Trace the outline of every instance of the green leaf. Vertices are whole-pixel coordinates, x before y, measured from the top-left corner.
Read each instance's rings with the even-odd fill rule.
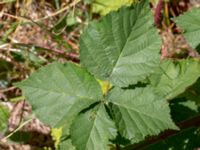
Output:
[[[193,101],[189,101],[185,98],[177,98],[170,101],[170,106],[172,118],[175,121],[173,122],[179,123],[189,119],[198,115],[200,115],[199,110],[198,112],[198,107]]]
[[[200,8],[193,8],[192,10],[188,11],[182,15],[181,15],[175,19],[176,22],[178,26],[179,26],[183,29],[185,38],[186,38],[188,43],[194,48],[196,48],[200,43],[200,16],[199,18],[200,14]]]
[[[200,75],[200,63],[198,60],[192,59],[187,59],[183,60],[179,60],[175,62],[174,62],[171,60],[164,60],[161,65],[160,68],[161,68],[160,71],[157,76],[155,75],[153,80],[151,81],[155,83],[155,79],[157,83],[156,82],[154,86],[157,88],[155,90],[159,93],[164,95],[167,99],[171,99],[184,92],[188,86],[189,86],[196,82]]]
[[[4,132],[6,130],[9,116],[9,112],[7,108],[6,108],[0,104],[0,133]]]
[[[181,96],[184,96],[189,100],[195,101],[197,104],[200,104],[200,78],[194,83],[196,84],[194,84],[188,88],[187,89]]]
[[[73,146],[70,138],[67,139],[62,141],[61,141],[58,146],[58,150],[76,150],[74,146]]]
[[[108,115],[104,106],[100,105],[89,111],[85,113],[78,116],[72,125],[71,131],[71,135],[72,143],[76,146],[77,150],[109,150],[109,139],[113,139],[116,137],[117,133],[116,129],[114,124]]]
[[[198,112],[198,106],[194,103],[196,102],[189,101],[185,101],[187,102],[180,102],[179,104],[185,107],[186,107],[191,110],[195,112]]]
[[[66,29],[67,25],[67,15],[65,14],[66,15],[62,16],[60,20],[56,23],[52,29],[54,33],[59,34],[60,34]]]
[[[175,125],[171,119],[170,114],[170,110],[167,102],[161,97],[160,97],[154,93],[154,89],[149,87],[145,87],[147,88],[137,88],[133,90],[125,90],[118,88],[114,88],[109,96],[109,101],[111,102],[114,116],[118,129],[122,136],[123,136],[128,139],[130,139],[133,143],[138,142],[142,140],[148,135],[156,135],[160,133],[162,131],[166,129],[177,129],[176,125]]]
[[[129,85],[134,84],[145,79],[149,75],[154,72],[159,63],[159,52],[161,43],[160,38],[153,24],[153,17],[147,1],[143,1],[133,7],[125,8],[120,9],[118,12],[114,12],[108,15],[103,18],[98,22],[94,22],[90,24],[81,37],[80,44],[80,58],[83,65],[93,74],[98,78],[110,81],[114,85],[124,87]]]
[[[109,13],[110,11],[117,10],[121,7],[125,5],[128,6],[135,2],[136,1],[138,0],[95,0],[92,4],[92,12],[96,13],[100,13],[101,15],[105,15]]]
[[[38,118],[45,123],[49,124],[53,127],[59,127],[68,128],[71,122],[74,118],[81,110],[98,101],[102,99],[102,95],[100,86],[94,78],[88,73],[83,69],[76,65],[72,63],[68,63],[64,65],[57,63],[53,63],[53,64],[46,66],[34,73],[26,80],[22,82],[17,84],[23,91],[28,100],[31,104],[34,112]],[[63,127],[64,123],[67,127]]]
[[[3,42],[7,42],[9,35],[13,33],[20,24],[19,22],[13,22],[15,23],[11,23],[9,29],[7,30],[6,31],[1,38],[1,39]],[[11,1],[6,0],[5,2],[5,0],[1,3],[6,3],[13,2],[10,0]]]

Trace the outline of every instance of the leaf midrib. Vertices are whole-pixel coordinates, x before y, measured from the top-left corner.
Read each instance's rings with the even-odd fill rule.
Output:
[[[54,93],[59,95],[63,95],[64,93],[65,96],[69,96],[76,97],[81,99],[85,99],[96,100],[92,97],[88,97],[80,95],[74,94],[76,93],[70,93],[72,92],[68,93],[64,92],[54,91],[46,89],[44,89],[32,86],[24,86],[23,84],[23,87],[36,89],[37,90],[46,92],[51,93],[49,92]]]
[[[128,41],[129,43],[129,40],[130,36],[133,31],[132,29],[133,29],[137,22],[138,18],[139,15],[140,17],[140,15],[142,11],[142,10],[141,8],[138,14],[138,15],[134,16],[136,17],[134,24],[132,25],[130,33],[129,32],[128,37],[125,43],[122,48],[121,52],[114,64],[110,74],[108,78],[112,78],[111,77],[117,65],[118,61],[119,60],[121,56],[123,51],[127,44]],[[149,14],[149,11],[148,12]]]

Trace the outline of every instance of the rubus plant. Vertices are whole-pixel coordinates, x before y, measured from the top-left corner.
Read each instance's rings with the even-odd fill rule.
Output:
[[[170,112],[169,101],[183,93],[187,88],[196,82],[200,75],[200,62],[198,58],[170,59],[160,59],[161,39],[154,24],[153,14],[149,6],[148,1],[144,0],[129,7],[123,7],[117,11],[110,13],[99,20],[91,22],[82,35],[80,41],[80,53],[81,65],[70,62],[62,64],[56,62],[41,68],[24,81],[15,85],[23,90],[25,96],[32,106],[34,114],[42,121],[54,128],[58,128],[59,132],[62,131],[62,136],[56,147],[62,150],[69,150],[73,149],[82,150],[106,150],[114,148],[119,149],[129,144],[137,143],[144,140],[148,136],[155,136],[166,129],[179,130],[179,128],[174,122]],[[184,33],[193,48],[196,48],[200,43],[196,38],[200,39],[196,31],[200,32],[200,23],[198,15],[200,15],[200,9],[195,9],[175,19],[185,32]]]

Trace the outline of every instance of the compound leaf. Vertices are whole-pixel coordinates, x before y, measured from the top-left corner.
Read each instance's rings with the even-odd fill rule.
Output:
[[[81,61],[86,68],[93,74],[98,78],[110,81],[114,85],[122,87],[125,87],[143,80],[152,73],[157,67],[159,63],[160,38],[153,24],[153,17],[147,1],[143,1],[133,7],[123,8],[116,12],[111,13],[98,22],[94,22],[90,24],[81,37],[80,44],[80,55]]]

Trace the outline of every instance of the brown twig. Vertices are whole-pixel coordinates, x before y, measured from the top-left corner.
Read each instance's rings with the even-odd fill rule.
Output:
[[[57,49],[50,49],[46,47],[41,47],[37,46],[30,44],[16,43],[12,45],[16,46],[20,46],[33,47],[34,46],[34,47],[39,49],[51,51],[58,55],[63,55],[61,56],[67,57],[65,58],[74,62],[79,63],[80,62],[79,57],[80,56],[76,53],[68,52]]]
[[[0,93],[3,93],[11,91],[17,88],[13,86],[13,87],[6,88],[4,89],[0,89]]]

